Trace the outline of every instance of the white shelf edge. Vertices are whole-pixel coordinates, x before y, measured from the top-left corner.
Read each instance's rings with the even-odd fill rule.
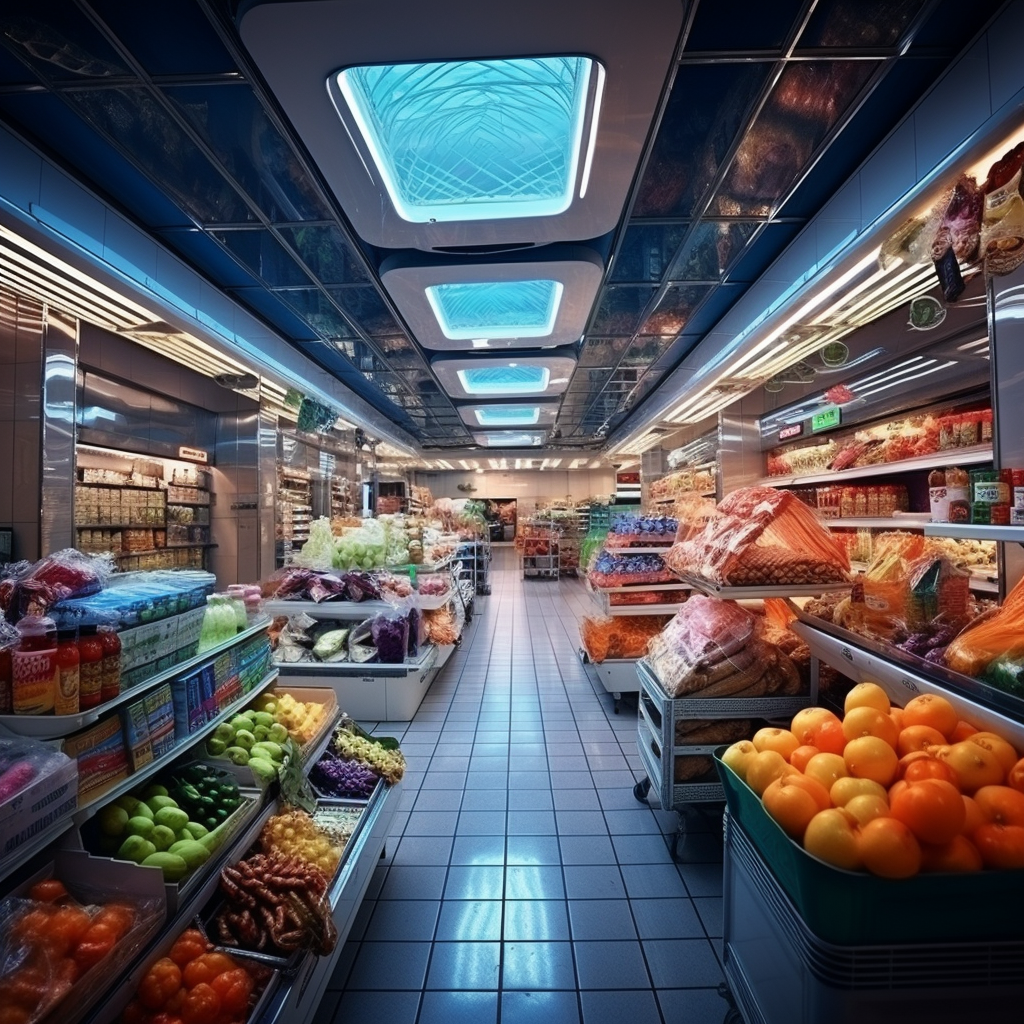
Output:
[[[924,526],[925,537],[944,537],[954,539],[969,539],[1011,543],[1024,543],[1024,527],[1012,526],[995,526],[979,524],[929,523]]]
[[[834,482],[838,480],[852,480],[857,478],[878,476],[955,465],[970,465],[992,461],[993,451],[991,445],[980,445],[967,448],[949,450],[898,462],[873,464],[865,467],[853,467],[843,470],[781,476],[766,476],[757,481],[758,486],[784,487]]]
[[[848,529],[871,528],[894,529],[923,529],[928,523],[923,519],[913,518],[909,516],[900,516],[896,517],[843,517],[831,519],[822,519],[823,524],[830,529]]]

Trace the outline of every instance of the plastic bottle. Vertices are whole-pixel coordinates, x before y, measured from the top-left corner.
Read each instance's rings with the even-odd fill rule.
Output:
[[[223,643],[236,635],[237,631],[236,613],[227,594],[222,593],[217,595],[219,599],[216,607],[218,643]]]
[[[217,595],[207,595],[206,600],[206,607],[201,626],[198,649],[200,653],[213,647],[219,642],[216,635],[217,622],[216,615]]]
[[[79,713],[80,687],[80,657],[77,641],[77,631],[73,629],[57,631],[57,652],[56,656],[58,671],[54,705],[54,712],[58,715],[71,715]]]
[[[102,703],[115,698],[121,693],[121,655],[122,645],[116,630],[111,626],[102,626],[97,630],[103,650],[101,694]]]
[[[246,586],[243,584],[233,584],[228,587],[228,599],[235,615],[236,623],[236,630],[240,632],[246,628],[248,624],[245,601]]]
[[[12,701],[14,714],[39,715],[53,713],[57,684],[57,640],[55,624],[50,617],[36,615],[25,615],[15,624],[19,635],[18,645],[12,655]]]
[[[102,701],[103,659],[103,645],[95,626],[82,626],[79,632],[78,646],[80,661],[79,709],[84,711],[98,706]]]

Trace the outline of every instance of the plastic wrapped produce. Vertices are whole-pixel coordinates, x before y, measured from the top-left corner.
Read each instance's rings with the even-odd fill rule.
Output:
[[[674,576],[666,567],[662,556],[655,554],[632,555],[626,554],[614,554],[606,550],[600,550],[588,570],[588,578],[593,586],[601,588],[627,586],[634,584],[643,585],[674,582]]]
[[[9,622],[15,623],[25,614],[43,614],[58,602],[95,594],[102,590],[105,582],[115,569],[112,555],[88,555],[74,549],[62,549],[34,563],[18,563],[8,567],[8,573],[0,585],[0,606]]]
[[[580,622],[581,641],[591,661],[596,664],[609,659],[629,659],[643,657],[647,652],[649,641],[663,629],[671,616],[648,616],[584,617]]]
[[[377,649],[379,662],[387,664],[400,664],[405,661],[408,644],[409,623],[407,614],[398,613],[378,615],[373,621],[371,628],[373,641]]]
[[[424,610],[423,616],[426,638],[432,643],[439,646],[453,645],[457,642],[460,634],[458,625],[449,606],[434,610]]]
[[[999,659],[1014,662],[1024,660],[1024,579],[1013,588],[1000,609],[990,614],[986,614],[963,630],[949,645],[945,653],[945,663],[951,669],[972,676],[982,676],[993,662]]]
[[[667,516],[629,515],[616,518],[604,544],[610,549],[637,547],[648,545],[669,544],[673,541],[678,528],[678,521],[675,517]]]
[[[311,651],[317,660],[324,662],[333,662],[344,661],[347,656],[347,643],[349,632],[349,628],[338,628],[326,630],[318,636]]]
[[[339,757],[329,751],[311,768],[309,775],[310,781],[318,792],[324,796],[340,798],[358,798],[369,797],[378,781],[378,775],[365,765],[357,761]]]
[[[719,515],[692,539],[676,543],[666,556],[666,564],[678,573],[691,574],[729,586],[756,586],[826,584],[848,581],[850,565],[847,553],[807,506],[791,493],[766,487],[739,488],[718,505]]]
[[[761,639],[754,615],[732,602],[694,595],[660,633],[649,642],[648,663],[669,697],[678,697],[699,692],[700,696],[751,696],[778,693],[797,693],[801,684],[797,671],[791,660],[777,648]]]

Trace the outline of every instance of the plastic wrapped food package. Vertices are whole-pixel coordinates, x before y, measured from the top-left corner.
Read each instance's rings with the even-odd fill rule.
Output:
[[[397,613],[379,615],[373,621],[371,628],[372,639],[377,649],[379,662],[387,664],[400,664],[405,661],[408,646],[409,621],[406,614]]]
[[[1002,664],[1024,660],[1024,579],[1013,588],[1000,609],[968,626],[950,643],[945,652],[945,663],[949,668],[967,675],[981,677],[992,663],[1000,659]]]
[[[140,950],[153,922],[166,912],[162,900],[128,897],[112,899],[110,892],[93,891],[86,885],[73,885],[73,896],[59,879],[49,878],[34,883],[24,896],[9,896],[0,903],[0,1005],[24,1010],[15,1018],[22,1024],[34,1024],[52,1014],[51,1019],[60,1017],[59,1006],[71,999],[80,1004],[90,1001],[100,989],[113,981],[113,974]]]
[[[671,616],[637,616],[595,617],[585,616],[580,623],[581,641],[591,661],[596,664],[609,659],[633,659],[643,657],[647,652],[649,641],[661,631],[669,620]]]
[[[606,550],[601,550],[594,557],[587,571],[588,578],[593,586],[604,588],[637,584],[643,585],[674,582],[674,576],[666,567],[665,562],[659,554],[630,555],[626,554],[614,554]]]
[[[43,614],[54,605],[62,601],[96,594],[102,590],[106,581],[114,570],[114,561],[111,555],[90,555],[71,548],[58,551],[34,563],[22,562],[7,567],[5,576],[0,585],[0,606],[9,622],[15,623],[25,614]]]
[[[648,663],[666,693],[672,698],[698,693],[702,696],[751,696],[778,693],[793,694],[800,690],[799,674],[792,661],[775,646],[760,638],[756,616],[732,602],[709,598],[699,594],[691,597],[677,614],[649,644]]]
[[[70,759],[64,754],[37,740],[14,737],[10,738],[0,737],[0,807],[13,799],[28,786],[44,778],[69,763]]]
[[[460,634],[458,625],[449,606],[434,610],[427,610],[423,612],[423,621],[427,640],[438,646],[446,646],[456,644]]]
[[[692,539],[676,543],[665,557],[666,564],[678,573],[696,575],[723,585],[750,586],[821,584],[847,582],[850,565],[846,550],[835,540],[810,509],[791,493],[766,487],[751,487],[735,490],[718,507],[719,515]]]
[[[312,648],[312,653],[317,660],[324,662],[333,662],[344,661],[347,656],[347,643],[349,632],[349,628],[335,628],[319,634]]]
[[[366,619],[350,630],[348,641],[349,660],[358,663],[364,663],[374,660],[377,655],[377,650],[373,640],[373,619]]]

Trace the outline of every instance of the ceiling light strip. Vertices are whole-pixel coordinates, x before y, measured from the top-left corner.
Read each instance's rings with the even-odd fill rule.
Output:
[[[908,376],[904,376],[881,387],[876,387],[870,390],[858,394],[857,398],[865,398],[891,388],[951,367],[959,364],[956,360],[950,360],[945,363],[930,367],[922,372]]]

